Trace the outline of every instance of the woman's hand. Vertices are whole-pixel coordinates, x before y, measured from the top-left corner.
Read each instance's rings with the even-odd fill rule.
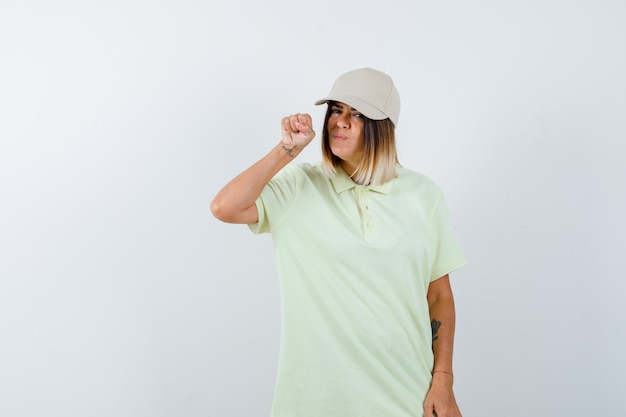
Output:
[[[315,136],[315,133],[312,127],[312,120],[310,114],[296,114],[285,117],[281,120],[282,142],[286,150],[301,150],[309,144]]]
[[[462,417],[454,395],[452,387],[452,376],[447,374],[441,374],[437,373],[433,378],[431,387],[426,397],[424,404],[424,417]]]

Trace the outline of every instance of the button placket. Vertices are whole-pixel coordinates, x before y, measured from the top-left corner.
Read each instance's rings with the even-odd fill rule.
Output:
[[[371,238],[374,231],[375,225],[375,221],[370,209],[370,193],[371,191],[365,188],[359,188],[357,194],[359,207],[361,216],[364,238],[368,239]]]

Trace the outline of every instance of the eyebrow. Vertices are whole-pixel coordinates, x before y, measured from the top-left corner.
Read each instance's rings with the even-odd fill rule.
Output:
[[[330,104],[331,107],[336,107],[342,109],[345,107],[341,105],[338,102],[332,101]],[[350,110],[353,111],[360,113],[361,113],[359,110],[353,107],[350,107]]]

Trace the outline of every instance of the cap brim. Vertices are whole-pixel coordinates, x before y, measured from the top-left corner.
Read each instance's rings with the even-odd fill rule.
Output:
[[[363,114],[368,118],[374,120],[383,120],[390,117],[375,107],[361,99],[353,96],[345,95],[336,95],[334,96],[330,96],[316,101],[314,105],[320,105],[332,101],[341,102],[349,105]]]

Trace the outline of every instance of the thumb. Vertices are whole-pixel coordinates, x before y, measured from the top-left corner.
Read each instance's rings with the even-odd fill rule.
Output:
[[[432,402],[428,401],[426,401],[424,405],[424,417],[436,417],[436,415],[434,412],[434,405]]]

